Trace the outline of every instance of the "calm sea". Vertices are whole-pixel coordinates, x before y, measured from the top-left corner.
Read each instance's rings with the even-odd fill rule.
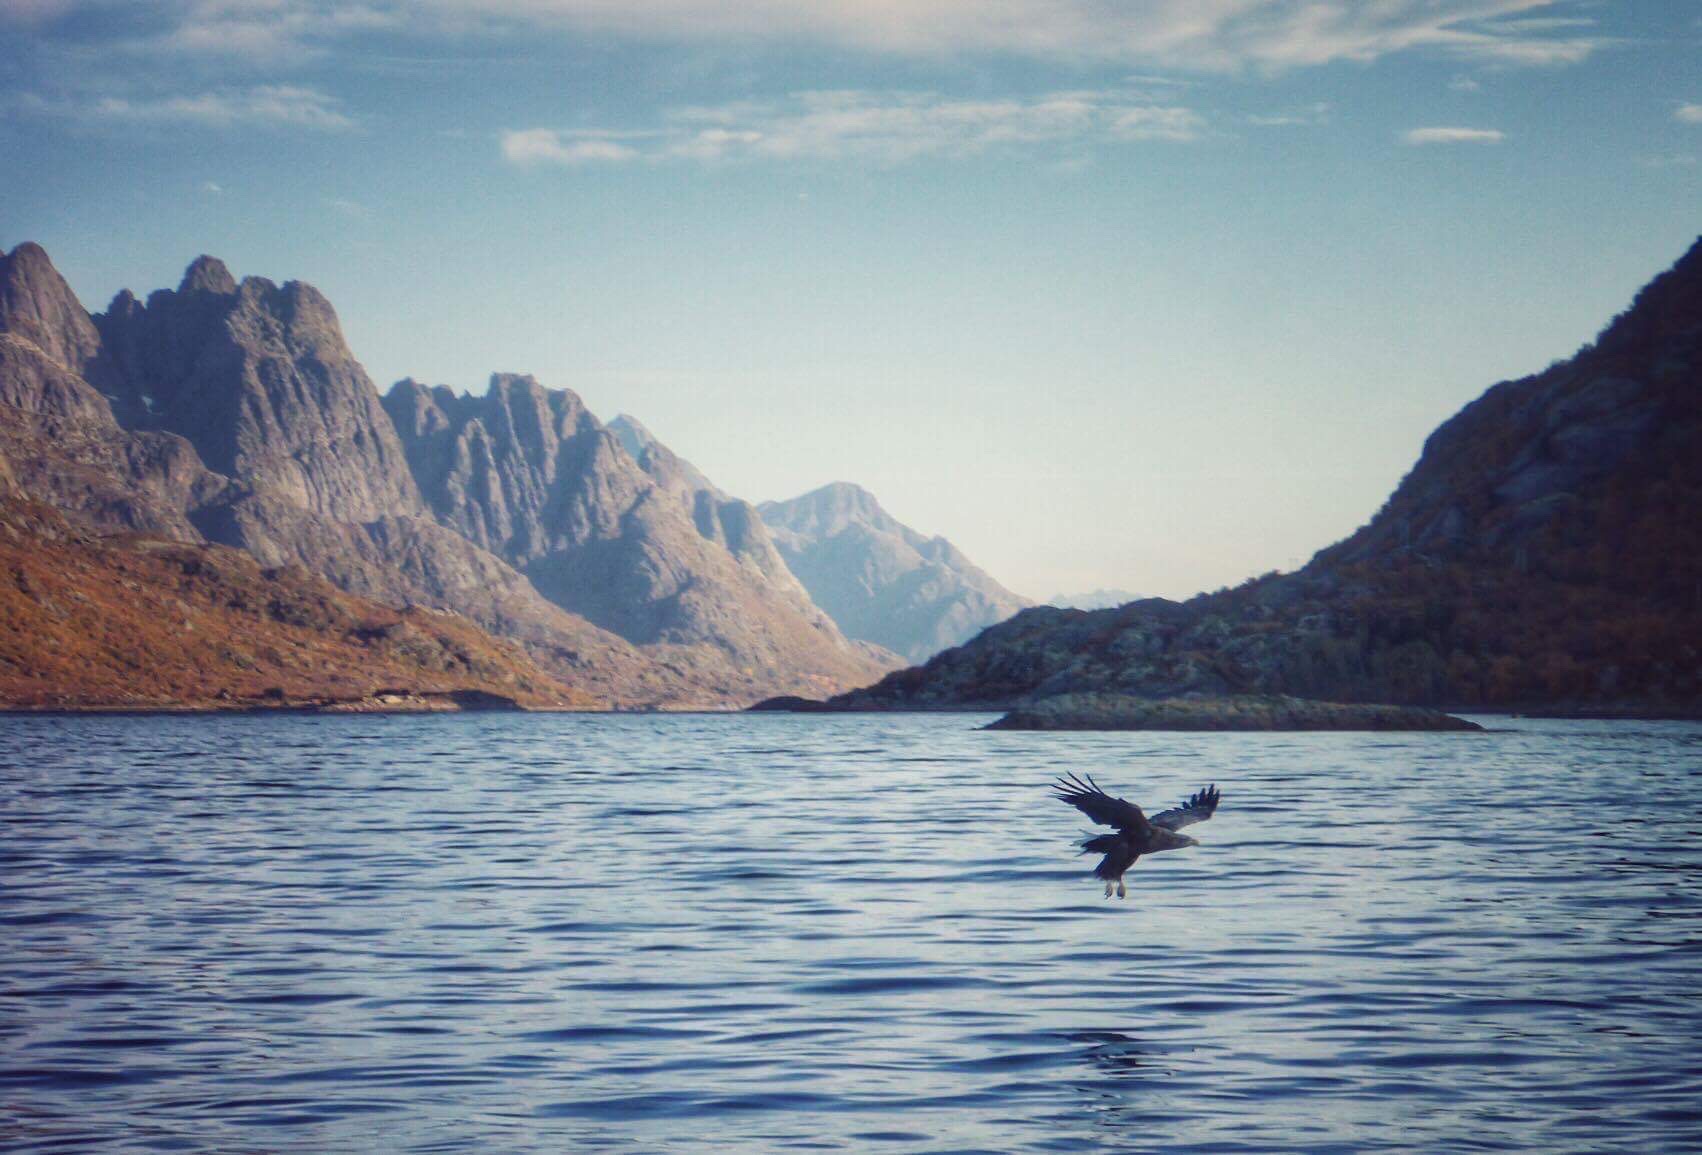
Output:
[[[985,716],[466,716],[0,718],[0,1149],[239,1152],[704,1150],[1360,1152],[1378,1150],[1671,1151],[1702,1148],[1702,725],[1499,720],[1482,735],[1040,735],[979,732]],[[1049,777],[1081,770],[1152,811],[1214,781],[1225,800],[1196,847],[1140,861],[1126,902],[1106,901],[1073,846],[1086,821],[1045,793]]]

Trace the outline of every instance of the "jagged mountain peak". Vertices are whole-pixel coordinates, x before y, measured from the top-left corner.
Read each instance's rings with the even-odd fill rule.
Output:
[[[238,284],[223,261],[215,257],[204,254],[197,257],[186,269],[178,288],[179,293],[205,292],[223,296],[235,294],[238,290]]]
[[[920,541],[928,540],[925,536],[901,524],[889,514],[871,492],[854,482],[834,481],[785,502],[768,502],[759,507],[773,526],[821,537],[836,535],[851,525],[860,524]]]
[[[124,293],[95,321],[116,369],[115,410],[126,426],[171,431],[188,439],[211,469],[283,496],[314,513],[355,522],[424,513],[424,507],[376,391],[346,343],[334,308],[324,294],[302,280],[278,284],[259,276],[236,281],[222,261],[203,255],[189,265],[179,289],[152,291],[143,306]]]
[[[42,246],[33,242],[22,242],[9,253],[0,253],[0,331],[28,340],[59,365],[105,388],[110,374],[101,362],[101,339],[95,325]]]
[[[1014,614],[1028,602],[1000,585],[942,537],[921,534],[893,518],[869,490],[850,482],[834,482],[788,501],[763,503],[758,509],[787,565],[847,635],[879,645],[918,662]]]

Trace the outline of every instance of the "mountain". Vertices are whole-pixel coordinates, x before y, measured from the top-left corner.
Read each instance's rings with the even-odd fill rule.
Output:
[[[383,399],[426,499],[442,523],[517,567],[550,601],[634,643],[712,646],[734,669],[781,671],[794,685],[854,685],[898,664],[847,640],[827,616],[811,603],[768,543],[766,531],[748,504],[723,496],[659,445],[643,446],[636,460],[622,439],[635,427],[605,428],[572,391],[545,388],[531,377],[497,374],[480,397],[404,379]]]
[[[389,454],[375,465],[369,446],[389,430],[388,419],[359,392],[365,377],[344,350],[332,315],[311,323],[313,352],[255,371],[274,335],[290,327],[292,316],[270,316],[264,304],[308,295],[288,286],[280,294],[263,281],[237,288],[217,261],[197,260],[176,293],[154,294],[159,309],[142,314],[129,293],[120,293],[107,315],[89,317],[39,246],[24,244],[0,258],[0,444],[17,495],[51,505],[85,529],[103,533],[137,532],[188,543],[216,543],[246,550],[263,566],[298,565],[355,594],[393,605],[423,605],[458,611],[485,627],[523,641],[548,665],[602,702],[639,705],[705,691],[647,658],[625,642],[545,601],[513,568],[432,521],[406,471],[392,431]],[[188,366],[202,390],[218,363],[230,368],[227,384],[248,399],[238,405],[180,403],[173,381],[154,376],[168,354]],[[286,436],[301,460],[315,465],[299,474],[267,444],[266,423],[296,430]],[[251,476],[232,476],[207,468],[201,449],[218,459],[224,446],[226,464]],[[379,514],[368,521],[339,521],[336,513]],[[376,467],[391,475],[377,480],[356,473]]]
[[[346,345],[332,305],[312,286],[293,281],[280,286],[255,276],[237,283],[221,261],[203,255],[189,267],[178,289],[152,292],[145,305],[124,291],[95,322],[118,373],[113,410],[128,428],[169,430],[188,439],[209,468],[275,494],[308,511],[340,521],[365,522],[388,516],[418,516],[426,511],[405,465],[401,447],[369,379]]]
[[[850,483],[834,483],[788,501],[762,503],[758,510],[785,562],[812,597],[849,636],[879,645],[917,663],[1011,616],[1029,602],[1005,589],[942,537],[927,537],[893,519],[866,490]]]
[[[1150,599],[1096,612],[1031,608],[962,647],[834,702],[845,707],[1008,705],[1074,692],[1112,692],[1158,698],[1190,694],[1291,694],[1309,698],[1465,707],[1695,713],[1702,709],[1702,250],[1700,240],[1589,345],[1538,374],[1496,385],[1431,434],[1416,464],[1370,523],[1291,574],[1274,574],[1182,603]]]
[[[91,532],[140,532],[190,544],[215,543],[245,550],[263,567],[299,566],[358,596],[393,606],[421,605],[461,613],[485,629],[521,642],[540,665],[601,702],[618,705],[733,706],[776,691],[822,693],[867,681],[895,663],[845,640],[814,606],[794,606],[781,583],[764,583],[726,547],[696,532],[674,501],[568,393],[551,400],[535,382],[504,378],[493,399],[440,404],[428,390],[418,414],[388,410],[348,348],[331,304],[310,285],[235,278],[212,257],[197,258],[176,290],[159,290],[142,302],[126,290],[98,317],[87,314],[39,246],[24,244],[0,258],[0,457],[14,494],[51,505]],[[482,421],[453,416],[478,407]]]
[[[1101,588],[1077,594],[1056,594],[1040,604],[1062,609],[1094,610],[1112,608],[1140,599],[1141,595],[1117,588]]]

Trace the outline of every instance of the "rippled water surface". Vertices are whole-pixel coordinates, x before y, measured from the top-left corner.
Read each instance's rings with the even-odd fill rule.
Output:
[[[504,1150],[1361,1151],[1380,1149],[1681,1150],[1702,1142],[1702,725],[1509,720],[1487,735],[1036,735],[980,732],[976,716],[475,716],[0,718],[0,1148],[192,1151]],[[1050,775],[1083,770],[1152,811],[1213,780],[1225,802],[1193,848],[1141,860],[1127,902],[1106,901],[1072,846],[1086,821],[1045,794]]]

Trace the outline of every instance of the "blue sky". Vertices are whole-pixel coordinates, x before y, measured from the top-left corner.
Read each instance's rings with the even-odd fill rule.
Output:
[[[1570,354],[1702,231],[1702,3],[1547,3],[1540,0],[911,0],[440,0],[339,6],[307,0],[0,0],[0,244],[39,240],[94,310],[119,289],[171,286],[198,252],[221,255],[237,274],[313,281],[337,304],[349,341],[381,388],[404,375],[481,391],[490,371],[520,371],[577,391],[605,418],[630,411],[727,489],[755,500],[790,496],[831,480],[857,480],[917,529],[946,534],[1008,585],[1034,597],[1103,585],[1180,596],[1293,564],[1367,519],[1415,457],[1428,430],[1492,383]]]

